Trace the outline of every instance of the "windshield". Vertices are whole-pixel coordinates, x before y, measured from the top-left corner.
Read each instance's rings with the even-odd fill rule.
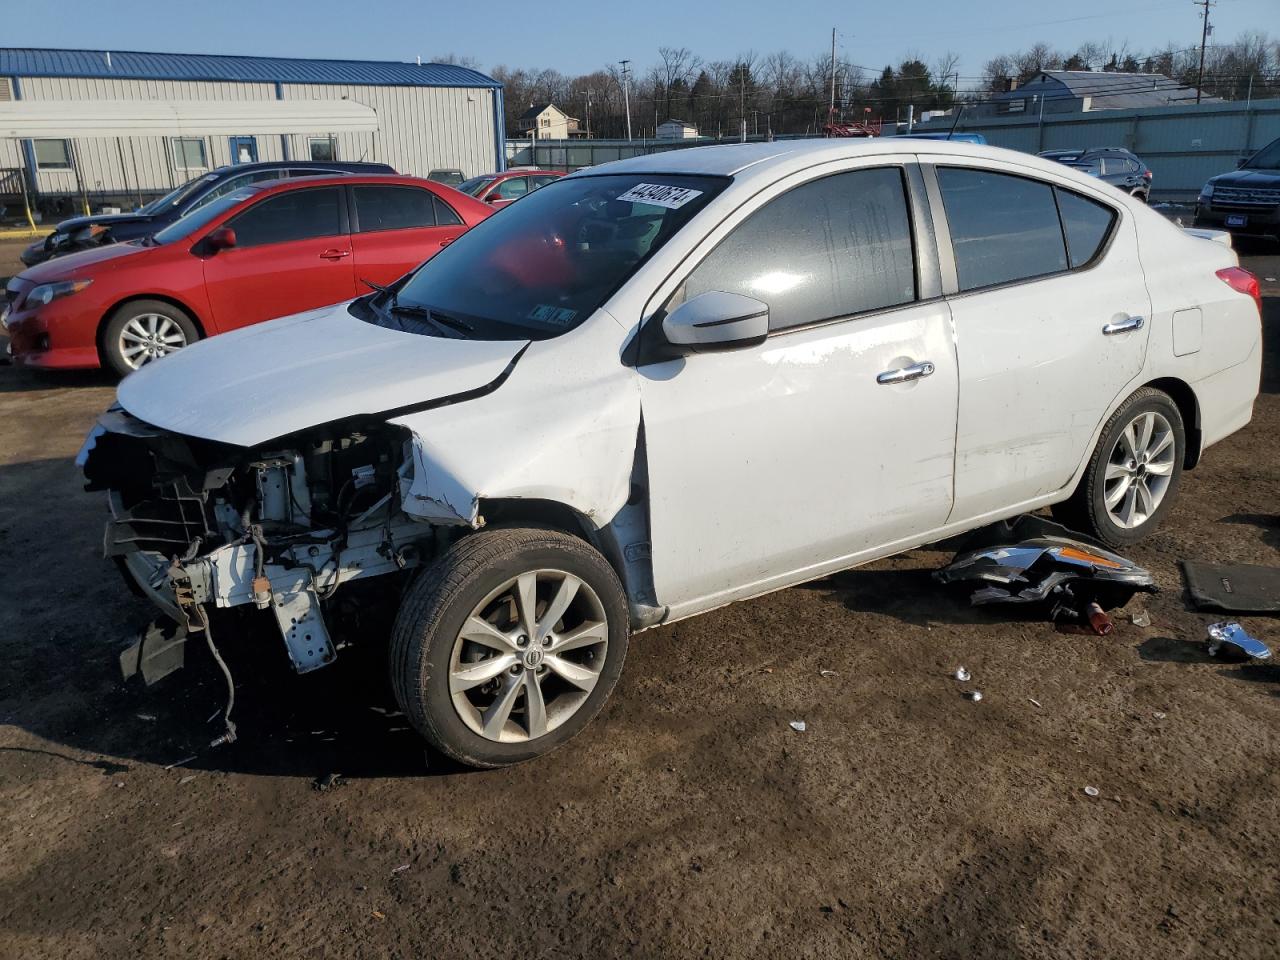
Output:
[[[485,186],[493,182],[497,178],[490,176],[481,176],[466,180],[457,185],[456,189],[473,196],[479,196]]]
[[[397,291],[372,295],[358,317],[399,329],[408,329],[402,321],[406,314],[428,312],[454,324],[456,329],[476,339],[548,339],[564,333],[586,320],[633,272],[729,183],[726,178],[653,174],[649,173],[575,177],[556,180],[477,225],[419,268]],[[439,334],[440,323],[430,328]]]
[[[1244,168],[1261,169],[1280,169],[1280,139],[1277,139],[1261,150],[1244,164]]]
[[[180,186],[161,197],[148,203],[139,209],[140,213],[153,215],[179,205],[200,189],[217,179],[216,174],[208,174],[190,181]]]
[[[211,222],[256,193],[252,188],[241,188],[191,212],[181,217],[173,223],[156,233],[152,239],[155,243],[165,244],[180,240],[202,229]]]

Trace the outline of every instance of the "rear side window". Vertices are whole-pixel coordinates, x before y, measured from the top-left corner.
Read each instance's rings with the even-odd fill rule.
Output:
[[[413,228],[432,227],[436,225],[434,195],[426,190],[412,187],[380,186],[354,186],[353,191],[360,232],[370,232]]]
[[[915,272],[911,231],[903,178],[899,168],[880,168],[837,174],[803,185],[768,203],[738,226],[692,273],[683,287],[686,299],[714,290],[744,294],[767,303],[770,308],[770,329],[780,330],[903,304],[916,299]]]
[[[1072,192],[1058,188],[1056,192],[1063,231],[1066,237],[1070,265],[1072,269],[1086,265],[1097,256],[1110,233],[1115,217],[1114,211],[1104,205]]]
[[[235,230],[237,247],[248,247],[342,234],[340,214],[339,189],[335,187],[313,189],[296,190],[270,197],[252,207],[228,224]]]
[[[937,170],[957,268],[959,289],[963,291],[1065,271],[1068,266],[1067,253],[1052,186],[1039,181],[982,170],[942,167]]]

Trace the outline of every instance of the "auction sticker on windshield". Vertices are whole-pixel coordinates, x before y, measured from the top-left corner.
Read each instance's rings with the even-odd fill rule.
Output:
[[[702,194],[703,191],[669,185],[641,183],[636,185],[616,199],[624,201],[643,203],[670,209],[678,209]]]

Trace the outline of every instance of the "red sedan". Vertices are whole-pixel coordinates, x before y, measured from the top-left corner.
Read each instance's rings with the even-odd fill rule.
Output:
[[[235,190],[145,239],[78,252],[34,267],[9,280],[1,319],[9,331],[11,355],[22,365],[44,368],[89,368],[108,365],[122,375],[199,339],[273,318],[354,298],[370,289],[362,282],[391,283],[495,211],[490,206],[438,183],[405,176],[351,175],[267,181]]]
[[[494,207],[503,207],[563,176],[560,172],[530,168],[515,168],[507,171],[479,176],[460,183],[457,189],[469,195],[480,199]]]

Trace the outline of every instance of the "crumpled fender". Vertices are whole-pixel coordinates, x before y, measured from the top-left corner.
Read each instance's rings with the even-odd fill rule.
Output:
[[[640,393],[635,371],[617,360],[623,331],[604,311],[555,341],[533,341],[503,384],[491,393],[460,403],[413,413],[391,421],[411,432],[413,474],[401,480],[402,507],[407,514],[432,523],[482,527],[482,503],[492,499],[540,499],[566,504],[599,527],[608,524],[628,499],[640,419]]]

